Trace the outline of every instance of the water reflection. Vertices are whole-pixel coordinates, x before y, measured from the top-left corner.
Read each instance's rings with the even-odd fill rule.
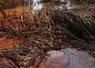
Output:
[[[33,11],[37,11],[42,9],[43,7],[43,5],[42,0],[33,0],[33,5],[32,3]]]
[[[95,59],[92,57],[87,53],[80,51],[78,51],[70,49],[66,49],[62,51],[51,51],[47,53],[50,55],[47,59],[48,60],[44,60],[43,64],[41,64],[39,68],[94,68],[95,67],[94,63],[95,65]]]

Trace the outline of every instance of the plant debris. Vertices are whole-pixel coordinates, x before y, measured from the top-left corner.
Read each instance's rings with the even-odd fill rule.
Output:
[[[11,12],[8,16],[6,12],[4,13],[2,12],[6,11],[2,9],[1,13],[2,17],[0,17],[0,42],[2,39],[6,39],[5,40],[17,38],[19,40],[21,40],[21,43],[19,43],[13,42],[11,47],[6,48],[6,45],[5,48],[0,48],[0,60],[5,60],[8,62],[9,66],[12,64],[13,67],[9,67],[10,68],[31,68],[29,67],[36,68],[46,57],[47,56],[48,56],[47,52],[51,50],[60,50],[66,48],[75,48],[78,50],[83,50],[89,53],[94,56],[95,56],[95,45],[94,47],[95,39],[95,15],[86,15],[82,16],[68,10],[66,11],[55,10],[51,10],[47,11],[48,10],[42,10],[36,13],[30,10],[25,10],[22,8],[24,10],[19,13],[21,14],[13,13]],[[8,10],[7,7],[6,9]],[[3,43],[6,44],[8,43]],[[1,66],[1,62],[0,64]]]

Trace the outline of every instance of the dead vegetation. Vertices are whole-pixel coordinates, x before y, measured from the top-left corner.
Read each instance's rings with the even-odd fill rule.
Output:
[[[91,15],[83,16],[82,17],[79,15],[72,13],[74,12],[66,11],[53,10],[47,11],[41,11],[36,14],[32,13],[32,11],[27,12],[23,10],[23,8],[13,13],[9,12],[11,13],[9,14],[6,9],[6,13],[3,9],[1,12],[1,15],[3,15],[0,19],[0,40],[2,43],[2,45],[1,44],[0,45],[1,49],[0,48],[1,57],[3,57],[4,58],[12,61],[10,62],[16,66],[14,68],[27,68],[31,67],[36,68],[43,59],[47,56],[47,52],[50,50],[60,50],[66,48],[75,48],[78,50],[83,50],[92,54],[93,55],[95,55],[95,49],[94,45],[95,41],[95,15]],[[9,41],[5,43],[5,40]],[[4,45],[5,45],[5,47],[1,47]],[[16,10],[18,9],[13,9]],[[14,39],[16,40],[11,40]],[[9,42],[10,44],[7,43]],[[11,44],[11,48],[10,46]],[[7,47],[6,49],[6,45]],[[3,12],[5,13],[2,13]],[[15,42],[12,42],[13,41]],[[11,42],[13,43],[10,43]]]

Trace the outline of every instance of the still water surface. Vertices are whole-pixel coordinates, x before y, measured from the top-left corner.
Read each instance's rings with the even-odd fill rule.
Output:
[[[76,51],[75,49],[64,49],[66,50],[58,51],[52,51],[48,52],[49,56],[48,55],[47,60],[44,60],[42,64],[41,64],[39,68],[95,68],[95,59],[88,54],[88,53],[80,51]]]

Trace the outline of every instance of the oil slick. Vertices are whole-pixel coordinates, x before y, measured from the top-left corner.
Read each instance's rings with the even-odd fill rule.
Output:
[[[71,49],[67,48],[69,49],[65,49],[61,51],[52,51],[48,52],[49,55],[46,61],[45,61],[40,65],[41,66],[37,68],[94,68],[95,67],[94,63],[95,64],[94,60],[95,62],[95,59],[89,55],[88,54],[88,53],[80,51],[76,51],[75,49]]]

